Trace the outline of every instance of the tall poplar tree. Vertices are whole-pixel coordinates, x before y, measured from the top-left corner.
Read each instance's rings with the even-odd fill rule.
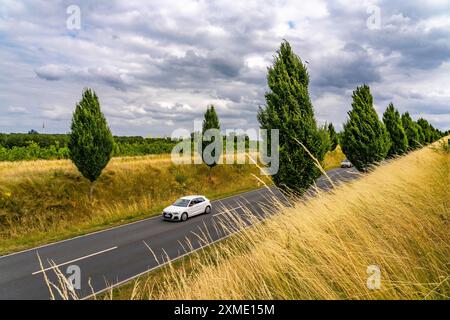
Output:
[[[89,193],[89,197],[92,201],[93,189],[93,184],[98,178],[110,160],[114,144],[114,140],[105,118],[101,110],[97,95],[90,89],[85,89],[82,95],[82,99],[76,106],[72,120],[70,136],[68,146],[70,154],[70,158],[78,169],[81,174],[91,182]]]
[[[427,120],[421,118],[417,120],[417,126],[418,124],[421,128],[423,132],[423,139],[422,143],[425,144],[427,144],[433,142],[433,131],[432,127]]]
[[[366,171],[372,165],[385,159],[391,146],[390,138],[385,126],[379,119],[376,111],[373,106],[373,98],[370,92],[370,88],[366,85],[362,85],[353,92],[352,110],[348,111],[349,117],[348,121],[344,125],[344,129],[342,135],[341,145],[344,153],[359,171]]]
[[[401,116],[403,126],[408,140],[408,146],[410,150],[412,150],[417,149],[420,145],[420,141],[421,139],[418,127],[414,121],[413,121],[408,112],[406,112]]]
[[[321,162],[329,147],[328,141],[324,141],[324,133],[318,129],[308,91],[309,77],[306,67],[301,60],[293,51],[289,43],[284,41],[277,52],[272,66],[268,68],[267,78],[269,90],[265,95],[267,105],[259,108],[258,119],[262,129],[279,129],[279,171],[272,176],[275,184],[281,188],[296,193],[302,193],[309,187],[320,174],[319,170],[316,166],[308,151]]]
[[[329,123],[327,129],[330,139],[330,151],[334,151],[339,143],[338,136],[336,132],[332,123]]]
[[[215,129],[220,130],[220,123],[217,114],[213,105],[207,107],[207,109],[204,115],[204,118],[202,126],[202,136],[204,137],[206,131],[210,129]],[[209,141],[202,140],[202,158],[205,164],[206,164],[211,168],[217,165],[215,161],[209,164],[205,159],[203,155],[204,150],[209,145],[215,142],[215,137],[211,137],[211,140]],[[212,150],[211,155],[213,158],[221,156],[222,152],[221,148],[220,154],[216,155],[216,150]],[[219,141],[221,143],[223,142]]]
[[[408,140],[402,123],[401,116],[392,103],[390,103],[383,115],[383,121],[389,134],[392,143],[388,153],[388,156],[402,155],[407,151],[408,147]]]

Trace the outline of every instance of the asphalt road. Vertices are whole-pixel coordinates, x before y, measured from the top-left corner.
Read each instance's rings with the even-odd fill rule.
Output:
[[[119,285],[149,271],[159,267],[168,261],[179,258],[212,242],[220,240],[229,235],[229,231],[222,228],[224,224],[233,225],[227,211],[244,217],[250,213],[260,217],[275,209],[276,198],[285,203],[284,197],[277,190],[264,188],[212,202],[213,210],[209,215],[196,216],[185,222],[168,222],[156,217],[55,243],[0,257],[0,299],[50,299],[51,296],[38,260],[39,255],[46,275],[51,282],[57,283],[56,268],[67,277],[73,272],[72,266],[78,266],[81,273],[81,288],[75,291],[78,297],[83,298],[91,296],[93,292],[98,293],[112,285]],[[335,182],[349,181],[359,176],[354,169],[335,169],[328,172],[328,176]],[[333,187],[327,178],[321,176],[316,183],[317,187],[327,190]],[[55,299],[61,298],[57,291],[53,289]]]

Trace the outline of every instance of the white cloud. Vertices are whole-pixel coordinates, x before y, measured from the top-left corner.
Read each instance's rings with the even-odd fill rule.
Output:
[[[12,114],[25,114],[27,113],[27,109],[25,107],[21,107],[9,106],[7,109],[8,112]]]

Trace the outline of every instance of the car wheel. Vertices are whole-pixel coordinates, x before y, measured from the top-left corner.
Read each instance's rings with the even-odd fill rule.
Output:
[[[207,214],[211,213],[211,206],[207,206],[205,209],[205,214]]]
[[[189,218],[188,217],[187,213],[183,213],[181,216],[181,221],[185,221]]]

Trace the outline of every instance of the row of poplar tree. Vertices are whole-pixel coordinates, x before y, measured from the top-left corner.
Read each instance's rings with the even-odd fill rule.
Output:
[[[408,113],[400,115],[391,102],[384,114],[381,122],[373,106],[373,98],[367,85],[359,86],[353,93],[352,109],[348,112],[349,118],[340,134],[336,133],[332,124],[321,127],[317,125],[308,89],[309,77],[306,67],[292,49],[288,42],[284,40],[275,57],[273,65],[268,68],[267,80],[269,89],[265,95],[266,105],[259,108],[257,117],[262,129],[279,129],[279,170],[273,177],[274,183],[281,188],[296,193],[303,193],[321,173],[314,160],[322,161],[328,151],[334,150],[339,143],[348,159],[353,163],[358,170],[364,171],[388,157],[400,155],[441,138],[444,134],[423,119],[414,122]],[[69,144],[70,157],[84,177],[91,180],[90,197],[92,197],[93,184],[98,178],[110,159],[114,145],[114,140],[105,118],[100,109],[98,98],[92,90],[86,89],[73,114]],[[215,110],[212,106],[207,108],[203,125],[203,133],[208,129],[220,129],[220,124]],[[204,149],[211,142],[203,142]]]
[[[267,78],[269,90],[265,96],[267,104],[259,109],[258,118],[262,128],[267,129],[276,128],[280,130],[280,167],[278,173],[272,177],[274,182],[283,189],[296,193],[303,193],[321,173],[311,156],[322,162],[326,152],[335,148],[338,140],[345,154],[358,170],[366,171],[372,166],[389,157],[400,155],[437,140],[445,134],[436,129],[424,119],[414,122],[408,113],[401,115],[391,103],[383,114],[383,121],[380,120],[373,105],[373,98],[367,85],[358,86],[353,93],[352,109],[348,113],[349,117],[341,133],[337,135],[331,123],[328,127],[319,127],[316,121],[313,108],[308,91],[309,77],[306,67],[301,60],[293,51],[289,43],[285,40],[278,51],[273,64],[268,70]]]

